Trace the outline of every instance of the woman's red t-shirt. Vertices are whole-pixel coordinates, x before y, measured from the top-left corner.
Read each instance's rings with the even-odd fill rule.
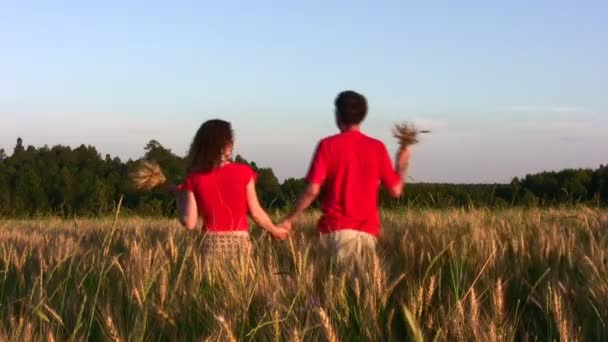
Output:
[[[257,175],[248,165],[237,163],[230,163],[206,173],[196,172],[190,173],[185,180],[182,189],[190,191],[194,194],[199,214],[203,219],[203,229],[209,231],[249,231],[247,216],[248,210],[246,187],[249,182],[256,179]]]

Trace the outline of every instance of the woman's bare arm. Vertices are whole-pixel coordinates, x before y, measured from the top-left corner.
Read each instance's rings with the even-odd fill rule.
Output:
[[[191,191],[186,190],[180,191],[177,188],[170,190],[174,195],[176,199],[177,205],[178,214],[180,222],[186,229],[190,230],[194,230],[196,227],[198,219],[198,213],[197,209],[196,202],[194,195]]]
[[[247,185],[246,189],[247,197],[247,201],[250,214],[255,223],[272,234],[275,238],[280,239],[284,239],[288,236],[288,231],[282,228],[276,227],[262,207],[260,205],[255,187],[255,181],[252,179]]]

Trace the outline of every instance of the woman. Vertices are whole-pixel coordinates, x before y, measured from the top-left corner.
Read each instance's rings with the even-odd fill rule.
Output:
[[[278,239],[286,239],[288,230],[275,226],[259,203],[255,187],[256,174],[248,165],[230,162],[234,144],[233,131],[229,122],[215,119],[207,121],[201,125],[191,145],[188,157],[190,164],[189,173],[183,184],[175,189],[181,223],[189,230],[195,230],[199,215],[203,218],[203,231],[206,235],[203,241],[203,252],[207,255],[231,256],[243,253],[248,254],[250,250],[249,229],[247,214],[261,227]]]

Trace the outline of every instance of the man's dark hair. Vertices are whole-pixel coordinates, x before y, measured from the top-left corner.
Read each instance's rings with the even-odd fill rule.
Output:
[[[336,113],[341,123],[348,125],[353,125],[360,124],[365,119],[368,109],[367,102],[364,96],[354,91],[342,91],[337,97],[335,101]]]

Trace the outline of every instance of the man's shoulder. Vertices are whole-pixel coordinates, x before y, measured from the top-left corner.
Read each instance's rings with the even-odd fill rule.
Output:
[[[368,139],[369,142],[375,144],[375,145],[384,146],[384,143],[380,140],[376,138],[369,136],[366,135],[365,138]]]
[[[362,139],[363,139],[366,141],[367,145],[373,147],[374,149],[378,149],[383,150],[386,148],[385,144],[380,140],[376,138],[363,134],[362,135]]]
[[[327,136],[323,138],[319,141],[319,143],[330,142],[338,140],[341,138],[342,134],[338,133],[339,134],[335,134]]]
[[[331,135],[324,138],[319,141],[319,145],[330,145],[344,141],[351,141],[352,137],[344,134],[339,133],[337,134]],[[384,149],[386,145],[380,140],[362,133],[357,135],[357,139],[363,140],[369,145],[374,147]]]
[[[339,134],[335,134],[333,135],[327,136],[319,140],[318,144],[318,148],[326,148],[331,145],[335,144],[341,140],[341,135]]]

